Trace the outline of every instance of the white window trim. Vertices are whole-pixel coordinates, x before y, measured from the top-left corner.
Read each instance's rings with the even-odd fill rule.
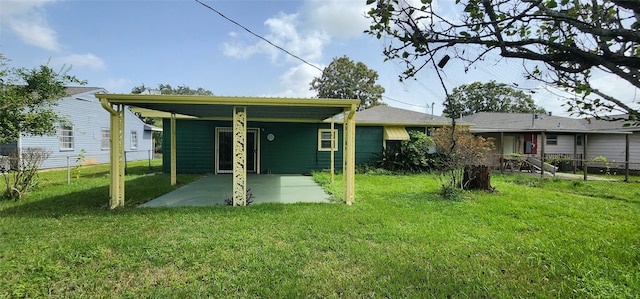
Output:
[[[134,130],[133,129],[130,133],[130,141],[131,141],[130,145],[130,149],[138,149],[138,141],[139,135],[138,137],[138,132]],[[135,135],[135,139],[134,141],[134,137]]]
[[[332,131],[331,129],[318,129],[318,151],[331,151],[333,149],[322,147],[322,141],[327,141],[326,139],[322,139],[322,137],[323,133],[330,132]],[[335,152],[336,151],[338,150],[337,143],[338,145],[338,133],[337,129],[333,129],[333,131],[332,138],[332,147]]]
[[[73,124],[61,124],[59,127],[59,143],[60,151],[73,151],[75,146],[75,128]],[[64,147],[65,142],[63,140],[64,137],[63,132],[71,132],[71,135],[66,137],[70,138],[71,147]],[[70,128],[71,129],[66,129],[66,128]]]

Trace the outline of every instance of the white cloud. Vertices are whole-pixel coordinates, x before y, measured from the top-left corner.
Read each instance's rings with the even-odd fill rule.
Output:
[[[369,9],[364,1],[325,0],[312,0],[304,7],[303,12],[305,19],[309,20],[311,25],[314,30],[321,31],[332,37],[336,37],[348,39],[357,37],[363,34],[363,31],[367,29],[371,21],[364,17]]]
[[[322,51],[329,40],[329,36],[324,33],[319,31],[307,30],[301,26],[299,19],[299,14],[287,14],[281,13],[275,17],[267,19],[264,23],[269,33],[264,36],[265,39],[295,55],[306,60],[317,60],[322,58]],[[282,55],[286,55],[283,51],[261,40],[253,44],[248,45],[236,39],[231,42],[223,44],[223,51],[225,55],[236,58],[245,59],[257,54],[264,54],[270,56],[274,62]],[[296,60],[287,54],[286,59],[290,61]],[[237,37],[235,34],[229,34],[233,37]]]
[[[52,58],[52,63],[59,66],[64,65],[71,66],[74,68],[86,68],[94,70],[105,70],[106,66],[103,60],[91,53],[85,54],[73,54],[61,57],[56,57]]]
[[[320,72],[316,69],[306,64],[300,64],[290,68],[284,74],[280,76],[280,84],[282,91],[270,96],[281,97],[300,97],[304,98],[313,97],[317,94],[310,89],[310,83],[314,77],[319,76]]]
[[[126,78],[109,78],[107,79],[101,83],[101,87],[105,88],[108,92],[113,93],[130,93],[132,87],[131,80]]]
[[[42,48],[46,50],[54,51],[58,51],[62,48],[58,41],[56,31],[48,25],[45,15],[42,11],[42,7],[46,4],[53,1],[49,0],[27,1],[17,1],[11,0],[2,2],[2,8],[0,11],[0,17],[3,28],[10,28],[11,32],[20,38],[24,43]]]

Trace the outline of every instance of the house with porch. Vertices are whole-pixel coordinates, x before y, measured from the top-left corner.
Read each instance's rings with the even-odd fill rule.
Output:
[[[589,167],[604,167],[601,162],[591,162],[597,157],[605,157],[612,168],[624,169],[628,166],[631,170],[640,170],[640,127],[624,127],[624,122],[589,119],[580,119],[556,116],[550,114],[480,112],[475,114],[463,117],[459,120],[472,124],[471,130],[474,134],[494,138],[496,149],[490,156],[494,168],[502,167],[504,159],[512,154],[516,154],[528,157],[544,157],[547,161],[556,159],[576,161],[566,166],[575,169],[582,169],[584,161],[590,161]]]

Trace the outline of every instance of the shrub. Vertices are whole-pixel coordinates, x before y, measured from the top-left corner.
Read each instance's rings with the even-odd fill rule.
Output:
[[[430,171],[435,165],[435,155],[431,152],[434,144],[432,139],[422,132],[408,131],[410,140],[403,140],[398,148],[385,149],[379,157],[373,164],[374,168],[380,168],[391,171],[398,172],[406,172],[413,173]]]
[[[25,148],[20,155],[16,152],[12,153],[9,157],[12,168],[11,170],[3,174],[6,189],[4,197],[16,200],[20,200],[23,194],[27,192],[34,183],[37,176],[37,173],[43,162],[52,154],[44,148],[35,148]]]

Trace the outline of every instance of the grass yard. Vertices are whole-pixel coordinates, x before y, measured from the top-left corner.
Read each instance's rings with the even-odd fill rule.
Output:
[[[245,207],[134,208],[139,204],[171,190],[168,175],[145,176],[148,166],[140,164],[129,169],[126,186],[128,207],[111,211],[105,209],[108,202],[107,167],[87,167],[71,185],[66,185],[66,173],[53,171],[42,174],[39,190],[34,191],[20,202],[0,202],[0,297],[192,297],[274,298],[327,297],[361,298],[366,297],[460,298],[531,297],[603,297],[636,298],[640,292],[640,184],[623,182],[541,180],[524,176],[493,175],[493,183],[499,193],[466,193],[463,201],[445,201],[439,198],[437,181],[433,175],[388,176],[356,175],[356,202],[352,207],[341,204],[263,204]],[[180,175],[178,179],[182,184],[194,180],[198,176]],[[318,180],[327,182],[327,174],[315,174]],[[339,185],[329,185],[336,191]]]

